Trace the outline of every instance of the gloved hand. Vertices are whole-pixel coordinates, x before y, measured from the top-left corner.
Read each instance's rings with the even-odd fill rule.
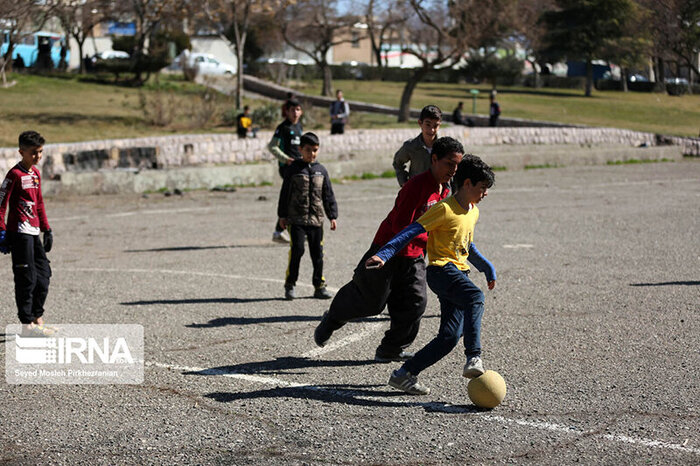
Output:
[[[52,230],[47,230],[44,234],[43,244],[44,250],[47,254],[51,250],[53,242],[53,237]]]
[[[2,230],[0,230],[0,252],[4,254],[8,254],[10,251],[6,236],[6,231]]]

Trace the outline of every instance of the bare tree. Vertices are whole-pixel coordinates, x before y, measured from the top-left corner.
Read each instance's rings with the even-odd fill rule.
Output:
[[[332,74],[328,58],[330,50],[337,45],[354,41],[351,32],[352,26],[358,21],[359,17],[352,15],[339,15],[338,10],[337,0],[299,0],[294,2],[290,0],[285,0],[284,5],[277,15],[283,38],[290,47],[310,57],[322,71],[323,80],[322,95],[329,97],[332,93]]]
[[[432,70],[455,65],[470,47],[476,48],[496,44],[505,31],[509,31],[511,27],[509,21],[512,4],[512,0],[451,0],[447,2],[436,0],[407,0],[413,12],[406,24],[408,42],[401,52],[413,55],[420,60],[422,65],[415,70],[406,83],[401,97],[398,121],[407,121],[410,116],[410,103],[413,91],[419,82]]]
[[[72,36],[78,46],[78,53],[80,65],[79,70],[81,74],[85,74],[85,64],[83,60],[83,47],[86,40],[92,33],[96,25],[111,15],[111,1],[107,0],[56,0],[56,4],[55,13],[67,35]]]
[[[3,57],[4,61],[4,71],[8,72],[12,71],[12,55],[16,44],[23,38],[32,33],[41,29],[46,21],[49,17],[51,10],[51,5],[40,4],[41,2],[29,0],[0,0],[0,17],[3,21],[4,27],[8,34],[8,47]]]
[[[236,108],[242,108],[242,101],[244,58],[244,51],[251,24],[251,20],[254,14],[269,13],[274,7],[276,2],[269,0],[203,0],[203,12],[208,21],[216,30],[219,35],[228,42],[230,37],[233,51],[236,55],[237,69],[235,100]]]
[[[380,69],[383,65],[382,60],[382,50],[386,42],[397,29],[401,27],[406,21],[410,15],[409,10],[405,8],[405,3],[401,0],[364,0],[364,5],[358,5],[358,8],[362,8],[365,12],[365,22],[367,26],[367,30],[376,64]]]
[[[536,88],[540,87],[539,72],[539,66],[542,62],[544,58],[540,52],[543,47],[544,38],[546,30],[540,19],[542,12],[551,9],[554,4],[554,0],[531,0],[527,1],[519,1],[514,19],[515,32],[526,53],[525,60],[532,66],[534,79],[533,86]]]
[[[695,60],[700,52],[700,0],[641,0],[640,3],[648,8],[652,13],[650,17],[650,23],[653,31],[654,51],[656,58],[656,82],[663,84],[665,60],[678,61],[689,68],[696,76],[700,76],[700,70]]]

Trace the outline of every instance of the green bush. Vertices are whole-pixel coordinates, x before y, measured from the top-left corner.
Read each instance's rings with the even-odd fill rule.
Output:
[[[253,123],[256,126],[269,129],[274,128],[281,119],[281,108],[279,104],[275,103],[270,103],[253,110],[251,115]]]

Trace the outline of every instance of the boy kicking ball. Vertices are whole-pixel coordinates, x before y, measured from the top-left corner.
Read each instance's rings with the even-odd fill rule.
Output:
[[[449,353],[463,336],[467,361],[462,376],[469,378],[477,377],[485,372],[481,358],[480,328],[484,307],[484,293],[468,278],[469,268],[467,260],[486,275],[489,291],[495,287],[496,273],[492,264],[482,256],[473,243],[475,226],[479,216],[478,203],[488,194],[488,190],[494,183],[494,174],[489,166],[476,156],[466,155],[459,164],[453,180],[458,189],[457,193],[435,205],[416,221],[400,232],[374,255],[366,261],[366,268],[382,267],[396,252],[401,250],[413,237],[424,232],[429,232],[427,247],[429,263],[427,270],[427,283],[439,299],[441,307],[441,319],[438,335],[390,376],[389,385],[414,395],[426,395],[431,390],[417,381],[417,377],[420,372],[436,363]]]
[[[40,173],[36,166],[42,157],[45,140],[40,134],[34,131],[26,131],[19,135],[19,150],[22,160],[9,171],[0,188],[0,251],[4,254],[11,252],[15,286],[15,296],[19,319],[23,326],[23,336],[48,336],[55,333],[55,328],[43,325],[44,304],[47,297],[51,273],[49,262],[46,255],[52,248],[53,238],[46,214],[42,195]],[[44,231],[43,243],[38,236]],[[7,224],[4,218],[7,210]]]

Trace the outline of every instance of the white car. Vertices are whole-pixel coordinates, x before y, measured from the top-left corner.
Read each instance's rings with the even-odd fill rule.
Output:
[[[108,50],[99,53],[95,55],[95,59],[105,60],[116,59],[129,59],[130,55],[126,52],[122,51]]]
[[[196,66],[200,75],[224,75],[228,76],[233,75],[236,73],[235,67],[221,62],[211,54],[197,53],[189,53],[189,62],[191,66]]]

